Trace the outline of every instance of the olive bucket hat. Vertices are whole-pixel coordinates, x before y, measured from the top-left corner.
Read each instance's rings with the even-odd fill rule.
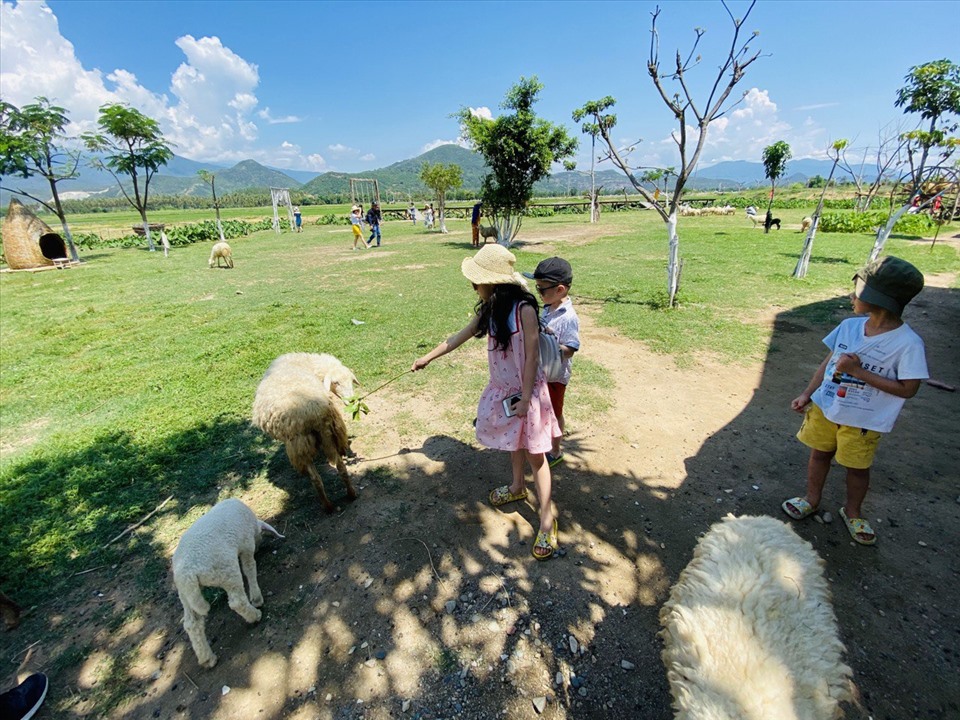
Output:
[[[924,287],[924,277],[918,269],[907,261],[891,256],[872,261],[852,277],[856,283],[855,293],[857,298],[863,302],[883,308],[900,315],[906,306]]]

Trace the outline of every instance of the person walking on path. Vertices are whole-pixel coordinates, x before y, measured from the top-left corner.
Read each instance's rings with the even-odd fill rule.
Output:
[[[299,206],[294,206],[293,210],[295,225],[295,231],[298,233],[302,232],[302,217],[301,212]]]
[[[526,277],[534,280],[536,289],[544,304],[541,316],[541,322],[547,331],[555,335],[560,347],[562,376],[555,381],[547,381],[548,390],[561,433],[565,432],[565,423],[563,414],[565,394],[572,372],[572,357],[580,349],[579,318],[568,295],[573,278],[572,269],[568,261],[558,257],[551,257],[540,262],[533,273],[522,273]],[[546,455],[549,467],[553,468],[563,460],[560,435],[553,439],[551,452]]]
[[[528,290],[524,278],[516,272],[514,255],[501,245],[489,245],[462,262],[461,269],[480,298],[467,325],[414,362],[411,369],[417,371],[426,367],[434,360],[456,349],[472,337],[487,338],[489,381],[479,400],[476,425],[476,437],[483,446],[510,452],[512,481],[493,490],[489,496],[490,503],[497,507],[527,498],[525,469],[528,465],[532,472],[539,505],[539,526],[531,552],[537,560],[549,560],[558,546],[557,514],[552,502],[551,472],[545,456],[560,431],[551,403],[544,376],[539,367],[539,345],[538,302]]]
[[[482,202],[477,202],[472,209],[471,219],[472,241],[472,245],[475,247],[479,247],[481,214]]]
[[[381,235],[380,226],[382,219],[382,213],[378,204],[375,200],[366,214],[366,222],[370,229],[370,236],[367,242],[367,246],[370,247],[375,239],[377,248],[381,245]]]
[[[358,244],[362,244],[365,249],[369,247],[367,243],[363,242],[362,237],[362,223],[361,208],[354,204],[349,217],[353,239],[353,249],[355,252],[358,248]]]
[[[833,459],[846,469],[846,500],[839,513],[854,541],[862,545],[876,544],[876,534],[863,515],[861,506],[867,494],[874,455],[882,435],[892,429],[906,399],[913,397],[928,374],[923,341],[901,318],[904,308],[923,289],[924,277],[913,265],[899,258],[889,256],[872,262],[854,276],[853,310],[859,317],[843,320],[823,341],[830,350],[803,392],[791,402],[792,409],[805,415],[797,438],[811,449],[808,463],[806,494],[783,501],[781,508],[792,519],[801,520],[815,513],[821,504],[824,485]]]

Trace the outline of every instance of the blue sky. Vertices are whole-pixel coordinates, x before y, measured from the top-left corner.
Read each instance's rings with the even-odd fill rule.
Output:
[[[586,101],[612,94],[617,100],[615,138],[626,145],[641,139],[632,157],[637,165],[676,165],[670,134],[677,126],[646,73],[653,2],[246,2],[48,0],[44,2],[3,2],[0,20],[0,96],[18,106],[43,94],[68,109],[76,131],[92,129],[98,107],[105,102],[125,101],[157,119],[179,155],[196,160],[230,164],[248,158],[273,166],[298,170],[355,172],[389,165],[458,138],[457,122],[449,116],[465,106],[496,115],[505,92],[522,76],[537,75],[544,85],[537,113],[580,134],[569,114]],[[906,120],[892,102],[910,66],[945,57],[957,63],[959,0],[924,2],[835,2],[759,0],[745,24],[746,32],[760,31],[749,47],[762,51],[732,95],[747,97],[709,130],[702,166],[730,159],[759,161],[763,147],[781,139],[791,144],[795,157],[821,157],[831,141],[845,136],[858,148],[875,146],[881,129]],[[720,2],[663,1],[658,22],[662,62],[667,67],[678,49],[687,54],[697,25],[707,30],[699,48],[703,63],[688,75],[702,98],[731,42],[732,24]],[[583,168],[589,165],[589,144],[583,141],[577,158]],[[750,3],[730,0],[731,12],[740,17]]]

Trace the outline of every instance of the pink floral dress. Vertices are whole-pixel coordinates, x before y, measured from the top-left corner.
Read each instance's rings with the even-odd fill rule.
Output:
[[[525,417],[515,416],[507,417],[502,404],[504,399],[522,391],[522,370],[525,359],[524,334],[520,331],[519,302],[510,314],[510,326],[511,334],[510,347],[505,351],[496,349],[493,334],[488,335],[488,362],[490,379],[479,400],[476,429],[476,437],[484,446],[500,450],[510,451],[525,449],[532,453],[546,453],[552,449],[552,438],[561,436],[561,431],[553,410],[543,372],[538,368],[528,413]]]

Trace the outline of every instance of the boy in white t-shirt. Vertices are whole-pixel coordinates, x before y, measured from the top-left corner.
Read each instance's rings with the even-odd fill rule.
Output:
[[[547,382],[548,390],[561,432],[565,429],[563,410],[566,389],[571,376],[573,355],[580,349],[579,318],[568,295],[573,279],[572,268],[568,261],[558,257],[551,257],[540,262],[533,273],[523,273],[524,276],[535,281],[536,290],[544,303],[541,316],[542,323],[557,337],[562,359],[562,376],[554,382]],[[551,469],[564,460],[559,437],[553,438],[552,451],[545,456]]]
[[[859,317],[846,319],[823,340],[830,350],[803,393],[792,401],[791,408],[806,415],[797,438],[811,448],[805,496],[788,499],[782,505],[783,512],[798,521],[816,512],[821,501],[823,487],[833,458],[847,470],[845,504],[839,511],[852,538],[861,545],[875,545],[876,534],[861,513],[861,506],[869,486],[870,468],[880,436],[892,429],[905,400],[916,395],[922,380],[928,377],[923,341],[901,318],[903,308],[923,289],[923,275],[910,263],[896,257],[887,257],[872,262],[854,276],[853,310]]]

